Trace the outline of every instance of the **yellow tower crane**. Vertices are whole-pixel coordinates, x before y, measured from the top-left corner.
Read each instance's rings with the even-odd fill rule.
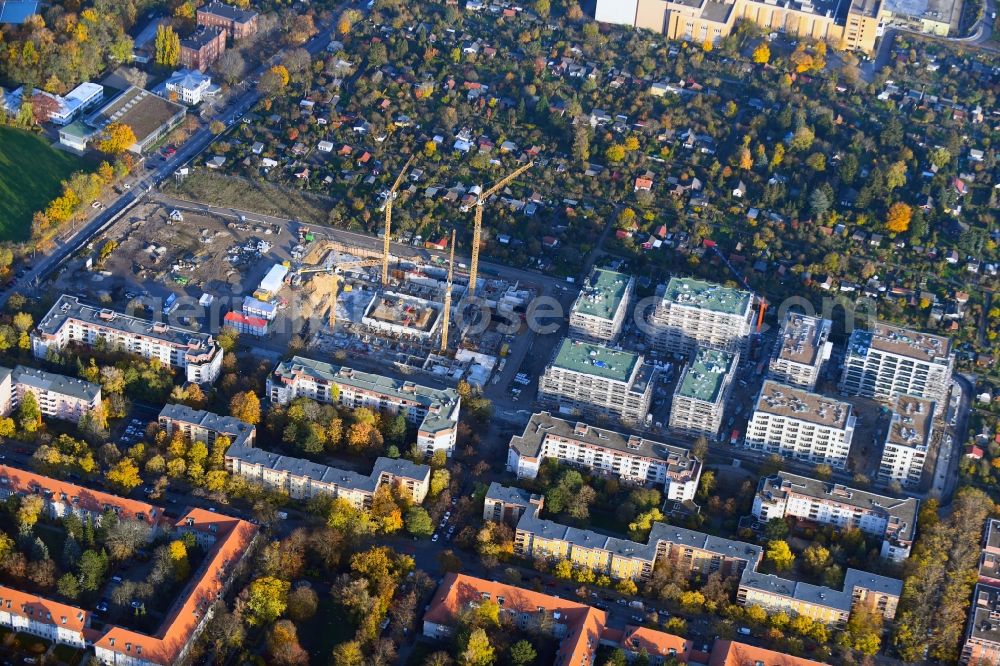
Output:
[[[487,190],[482,193],[474,204],[475,210],[468,293],[468,300],[474,298],[476,287],[478,268],[478,259],[481,241],[482,211],[487,199],[532,167],[534,161],[529,161],[528,163],[520,167]]]
[[[453,277],[455,238],[455,231],[453,228],[451,236],[451,240],[449,265],[446,289],[444,299],[443,314],[440,351],[443,353],[447,351],[449,330]]]
[[[381,283],[384,289],[388,284],[392,211],[394,199],[406,173],[415,158],[412,154],[397,177],[388,194],[385,206],[385,220],[383,246],[382,266]]]

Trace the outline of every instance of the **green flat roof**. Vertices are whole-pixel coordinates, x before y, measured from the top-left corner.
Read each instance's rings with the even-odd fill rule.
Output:
[[[565,338],[561,344],[553,364],[556,367],[620,382],[628,382],[640,358],[637,354],[614,350],[598,345]]]
[[[573,305],[573,311],[582,314],[607,319],[612,319],[625,295],[628,284],[631,276],[613,271],[595,268],[586,280],[579,296]]]
[[[725,287],[716,283],[687,278],[674,277],[668,282],[664,296],[665,300],[685,306],[709,310],[729,314],[742,314],[748,311],[751,299],[751,292]]]
[[[685,369],[676,393],[681,396],[701,401],[714,403],[718,398],[726,376],[731,371],[734,358],[733,354],[718,350],[699,348],[692,363]]]

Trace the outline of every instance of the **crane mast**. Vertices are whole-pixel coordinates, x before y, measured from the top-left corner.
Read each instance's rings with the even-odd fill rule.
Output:
[[[468,300],[474,298],[477,284],[478,262],[481,239],[482,217],[482,210],[486,200],[533,166],[533,160],[520,167],[481,194],[475,205],[473,234],[468,295]]]
[[[451,236],[451,242],[448,274],[443,309],[443,317],[441,333],[441,340],[440,351],[443,353],[447,351],[448,343],[453,278],[454,260],[455,236],[455,231],[453,228]]]
[[[391,229],[392,210],[397,191],[400,186],[407,171],[414,160],[414,156],[411,155],[397,177],[389,192],[386,202],[385,209],[385,218],[383,246],[381,283],[384,289],[388,284]]]

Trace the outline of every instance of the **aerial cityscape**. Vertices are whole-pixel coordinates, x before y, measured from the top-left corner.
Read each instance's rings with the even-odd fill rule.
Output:
[[[0,662],[6,665],[549,666],[1000,666],[1000,300],[1000,20],[992,0],[215,0],[0,0]]]

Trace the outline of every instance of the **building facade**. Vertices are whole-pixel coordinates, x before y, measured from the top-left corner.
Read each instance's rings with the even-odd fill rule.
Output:
[[[512,437],[508,449],[507,469],[521,478],[535,478],[542,461],[547,458],[615,477],[629,483],[662,487],[666,499],[682,502],[693,501],[701,474],[702,463],[691,455],[690,451],[674,446],[652,441],[635,434],[629,435],[594,427],[582,422],[575,423],[554,417],[546,412],[533,414],[521,435]]]
[[[59,352],[71,343],[92,346],[101,341],[110,348],[137,354],[149,359],[157,359],[169,366],[183,370],[188,381],[201,384],[214,383],[221,371],[223,352],[211,334],[196,332],[189,329],[152,321],[81,303],[76,297],[63,294],[31,333],[32,350],[36,358],[44,359],[50,351]]]
[[[659,372],[653,364],[646,363],[641,355],[566,338],[561,343],[539,381],[538,399],[543,405],[555,408],[562,414],[576,414],[631,423],[642,422],[648,413],[654,385]]]
[[[917,332],[878,322],[872,331],[857,329],[851,333],[839,388],[844,395],[858,395],[888,401],[903,394],[935,401],[938,411],[946,405],[952,377],[954,359],[949,338]]]
[[[362,407],[392,414],[402,414],[409,423],[417,427],[417,445],[427,454],[443,449],[450,457],[455,447],[461,399],[455,389],[434,389],[403,380],[357,371],[351,368],[295,356],[291,360],[280,362],[267,380],[267,393],[270,400],[279,404],[287,404],[297,397],[306,397],[325,404],[336,404],[350,409]]]
[[[753,323],[752,296],[750,292],[724,287],[718,284],[689,278],[673,277],[663,288],[663,293],[647,322],[647,340],[655,351],[689,359],[698,347],[704,347],[732,352],[744,352]]]
[[[693,437],[704,436],[710,438],[716,437],[721,427],[724,411],[731,392],[739,357],[739,353],[699,347],[692,361],[683,371],[673,394],[669,419],[669,427],[676,432]]]
[[[429,491],[431,474],[428,466],[415,464],[405,459],[377,458],[371,474],[365,475],[324,465],[303,459],[284,456],[249,446],[232,445],[225,453],[226,470],[253,483],[298,500],[306,500],[321,496],[345,499],[358,508],[370,507],[375,491],[384,484],[406,489],[415,503],[422,503]]]
[[[761,478],[753,506],[753,515],[762,522],[791,516],[808,523],[833,526],[842,529],[857,529],[882,540],[881,557],[893,561],[901,561],[909,557],[915,535],[917,514],[919,502],[913,498],[897,499],[829,482],[822,481],[779,471],[775,476]]]
[[[856,422],[850,403],[838,401],[766,379],[763,385],[745,435],[745,447],[770,454],[775,453],[791,458],[817,464],[826,464],[838,469],[845,469]]]
[[[229,38],[235,41],[250,37],[256,34],[258,26],[258,15],[255,11],[241,9],[237,7],[217,1],[213,1],[199,8],[196,17],[198,25],[219,28],[225,31]]]
[[[99,408],[102,403],[101,386],[84,380],[24,366],[17,366],[13,371],[9,371],[13,390],[9,404],[11,409],[16,408],[23,400],[27,393],[33,394],[42,415],[78,423],[83,416]],[[0,382],[0,391],[4,384]]]
[[[920,484],[928,454],[934,435],[934,403],[928,400],[907,396],[899,396],[894,401],[891,419],[885,440],[878,474],[878,478],[889,483],[895,482],[905,487],[912,487]]]
[[[632,276],[600,268],[594,268],[584,282],[580,293],[572,306],[569,319],[569,337],[599,344],[613,343],[620,336],[634,292],[635,280]]]
[[[833,321],[791,312],[787,312],[782,324],[774,354],[769,363],[768,376],[777,382],[809,391],[814,391],[824,364],[830,357],[833,348],[829,338]]]
[[[220,28],[201,26],[195,32],[180,41],[180,55],[179,64],[184,68],[203,72],[216,62],[225,50],[226,46],[226,32]]]

